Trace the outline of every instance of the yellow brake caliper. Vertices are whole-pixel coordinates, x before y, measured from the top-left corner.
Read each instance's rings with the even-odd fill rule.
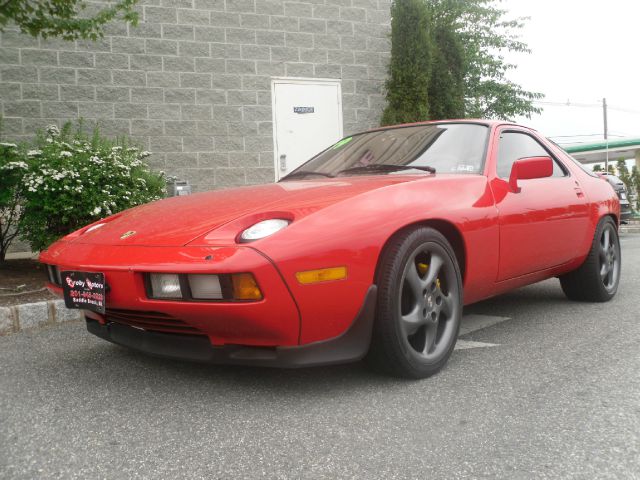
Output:
[[[422,277],[423,276],[427,273],[429,266],[429,264],[423,263],[418,263],[418,271]],[[438,277],[436,280],[436,285],[439,290],[440,287],[440,281]]]

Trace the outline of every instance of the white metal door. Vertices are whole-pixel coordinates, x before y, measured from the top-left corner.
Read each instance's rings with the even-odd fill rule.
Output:
[[[343,131],[340,80],[298,79],[274,79],[272,83],[272,94],[274,125],[274,144],[276,180],[289,173],[315,155],[342,138]]]

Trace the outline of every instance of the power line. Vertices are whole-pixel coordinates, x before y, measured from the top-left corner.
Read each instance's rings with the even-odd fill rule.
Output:
[[[591,144],[595,142],[581,141],[569,141],[571,142],[565,141],[557,141],[556,143],[560,144],[561,145],[576,145]]]
[[[640,110],[629,109],[620,107],[612,106],[608,106],[609,109],[612,110],[628,113],[636,114],[640,114]]]
[[[548,138],[562,138],[583,137],[602,137],[603,135],[602,133],[599,133],[595,134],[584,134],[564,135],[551,136]],[[626,135],[609,134],[609,136],[622,137]]]
[[[593,107],[601,108],[601,104],[593,103],[595,104],[571,102],[569,99],[565,102],[561,102],[543,101],[536,100],[532,102],[536,104],[555,106],[577,107],[588,108],[595,108]]]
[[[632,137],[636,138],[640,137],[640,134],[637,132],[633,134],[623,132],[615,130],[616,134],[615,136],[622,137]]]
[[[540,105],[559,106],[568,107],[591,108],[602,108],[602,103],[590,103],[572,102],[568,99],[566,102],[548,101],[534,100],[532,103]],[[638,114],[640,115],[640,110],[631,109],[617,106],[608,105],[607,107],[608,109],[625,113]]]

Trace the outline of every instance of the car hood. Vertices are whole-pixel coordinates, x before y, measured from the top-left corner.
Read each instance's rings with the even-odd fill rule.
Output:
[[[346,199],[369,191],[404,182],[416,180],[426,177],[409,175],[385,175],[381,176],[355,177],[314,181],[293,181],[206,192],[185,196],[169,198],[131,209],[104,220],[104,225],[68,240],[78,243],[116,245],[179,246],[185,245],[224,225],[242,218],[261,220],[271,216],[288,216],[298,219]]]

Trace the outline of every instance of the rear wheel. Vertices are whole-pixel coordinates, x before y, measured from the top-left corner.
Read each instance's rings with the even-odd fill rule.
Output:
[[[367,359],[377,367],[396,375],[412,378],[423,378],[432,375],[441,369],[451,355],[457,339],[462,311],[462,287],[460,270],[453,250],[444,236],[432,228],[419,227],[399,234],[391,240],[382,256],[377,279],[378,289],[377,308],[371,347]]]
[[[560,277],[561,287],[568,299],[579,301],[602,302],[611,300],[617,292],[621,268],[621,255],[619,239],[615,222],[609,217],[605,217],[600,221],[596,230],[590,252],[585,261],[578,269]]]

